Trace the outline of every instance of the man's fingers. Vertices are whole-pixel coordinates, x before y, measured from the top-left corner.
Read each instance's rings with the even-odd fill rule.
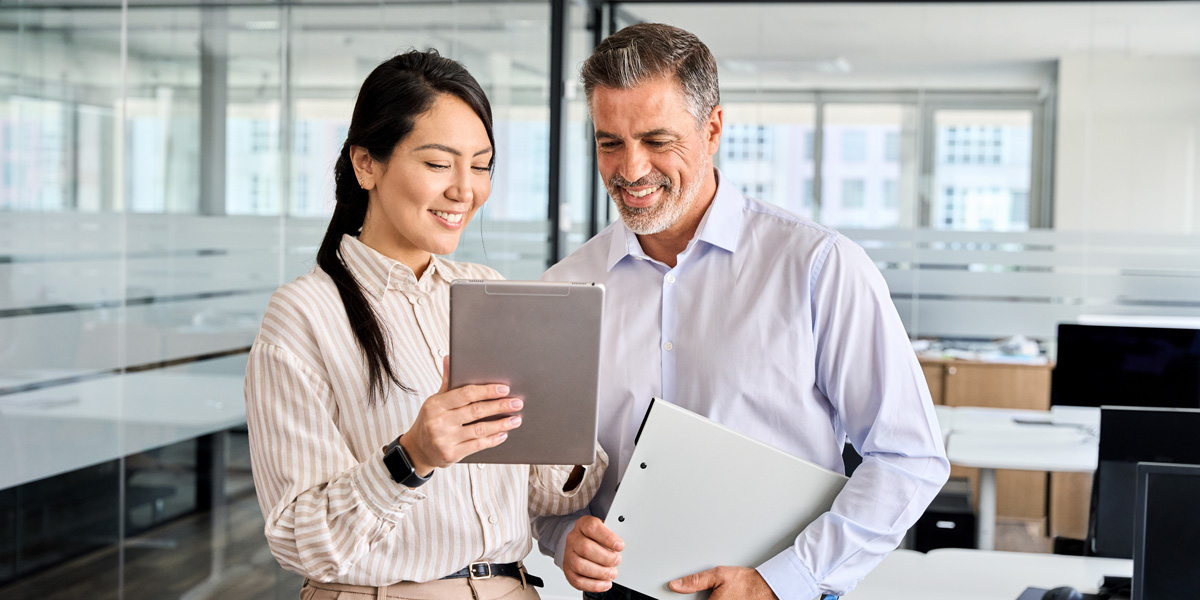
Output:
[[[604,522],[593,516],[586,516],[580,518],[577,523],[580,532],[588,538],[597,542],[606,548],[619,552],[624,549],[624,544],[623,540],[604,524]]]
[[[715,569],[711,569],[690,575],[674,580],[669,583],[671,590],[677,593],[695,593],[704,590],[713,588],[720,582]]]
[[[573,540],[570,551],[582,560],[595,565],[600,569],[613,568],[620,564],[621,558],[620,554],[603,546],[599,543],[584,536],[580,536],[577,540]],[[598,571],[585,573],[588,577],[613,579],[615,575],[609,576]]]
[[[612,587],[612,582],[605,580],[599,580],[583,577],[576,574],[569,570],[564,570],[564,574],[569,584],[576,589],[585,592],[604,592],[608,590]]]
[[[596,517],[588,515],[579,519],[571,532],[567,536],[563,567],[569,583],[577,589],[590,592],[602,592],[610,589],[612,580],[618,575],[616,567],[620,562],[619,550],[624,548],[624,543]]]
[[[564,558],[564,571],[569,571],[580,577],[594,580],[611,581],[617,577],[618,571],[615,567],[599,564],[581,555],[572,553],[572,554]]]

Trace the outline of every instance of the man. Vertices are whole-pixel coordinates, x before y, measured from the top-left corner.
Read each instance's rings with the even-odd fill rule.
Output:
[[[600,171],[622,218],[547,272],[545,279],[596,281],[607,286],[600,401],[600,439],[614,463],[586,514],[536,520],[534,527],[543,552],[554,555],[570,583],[591,598],[627,599],[643,597],[613,584],[624,543],[602,523],[632,453],[635,434],[651,398],[661,397],[802,458],[840,472],[845,438],[865,457],[831,508],[802,532],[791,547],[754,569],[730,566],[712,569],[669,583],[677,593],[713,589],[712,600],[772,598],[805,600],[846,593],[896,546],[946,480],[949,470],[925,381],[879,271],[862,249],[830,229],[742,195],[712,167],[723,127],[715,61],[705,45],[689,32],[665,25],[643,24],[627,28],[606,39],[584,64],[582,76],[595,129]],[[713,480],[713,493],[755,473],[751,470]]]

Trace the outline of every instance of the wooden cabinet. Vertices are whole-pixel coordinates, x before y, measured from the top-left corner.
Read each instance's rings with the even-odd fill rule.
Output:
[[[1015,365],[955,360],[920,359],[935,404],[1018,409],[1048,410],[1050,405],[1050,385],[1052,365]],[[1000,518],[1047,519],[1046,535],[1082,539],[1086,536],[1092,473],[1055,473],[997,470],[997,513]],[[951,476],[970,478],[976,499],[978,495],[977,469],[953,467]]]
[[[1019,365],[953,360],[933,360],[921,359],[921,363],[935,402],[955,407],[966,406],[1019,409],[1048,410],[1050,401],[1050,365]],[[1047,501],[1048,479],[1046,472],[997,470],[997,513],[999,517],[1040,520],[1047,518]],[[951,477],[966,477],[970,479],[976,501],[978,497],[977,469],[954,466],[951,473]]]
[[[1093,473],[1075,473],[1057,472],[1050,474],[1050,489],[1048,533],[1050,537],[1058,536],[1077,539],[1086,539]]]

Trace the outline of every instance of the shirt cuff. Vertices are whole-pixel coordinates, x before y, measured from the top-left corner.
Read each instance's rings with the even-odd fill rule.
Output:
[[[561,570],[563,567],[565,553],[566,539],[573,527],[573,523],[572,526],[567,528],[563,532],[558,535],[557,544],[554,554],[554,562]]]
[[[424,493],[395,482],[383,461],[382,455],[378,455],[360,464],[352,476],[351,481],[368,508],[380,518],[394,522],[399,521],[411,506],[427,497]]]
[[[759,566],[757,570],[775,594],[781,600],[811,600],[820,596],[821,592],[818,584],[813,574],[800,560],[793,549],[789,548]]]

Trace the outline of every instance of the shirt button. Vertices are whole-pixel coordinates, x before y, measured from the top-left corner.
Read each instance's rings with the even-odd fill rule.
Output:
[[[494,524],[498,523],[498,518],[494,515],[488,517],[488,521],[490,524]]]
[[[665,279],[666,279],[667,283],[673,283],[677,280],[673,274],[668,274]]]
[[[439,357],[444,357],[447,355],[447,351],[443,349],[438,349],[437,353]]]
[[[424,306],[427,302],[425,298],[422,297],[417,300],[417,304]]]
[[[663,345],[663,349],[668,352],[672,351],[674,346],[671,342],[667,342]]]
[[[476,465],[479,470],[481,470],[485,469],[485,465],[483,464],[478,464]]]

